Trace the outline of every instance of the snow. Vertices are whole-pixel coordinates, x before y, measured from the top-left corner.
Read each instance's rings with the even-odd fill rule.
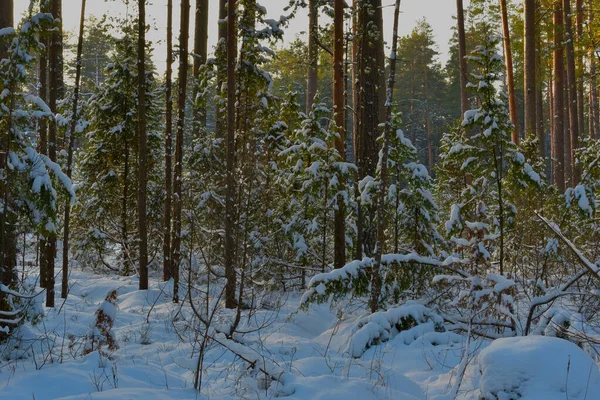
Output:
[[[600,373],[592,359],[573,343],[558,338],[539,336],[497,339],[488,347],[482,351],[479,357],[479,368],[482,374],[480,386],[481,398],[487,400],[519,398],[525,400],[562,400],[566,398],[573,400],[593,399],[600,393]]]

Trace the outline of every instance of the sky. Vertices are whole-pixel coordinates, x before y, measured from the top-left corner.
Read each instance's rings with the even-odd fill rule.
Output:
[[[445,62],[448,57],[447,47],[451,34],[451,28],[455,22],[452,17],[456,12],[456,2],[452,0],[402,0],[399,27],[399,36],[408,35],[414,27],[417,20],[425,17],[432,27],[438,47],[441,62]],[[154,60],[159,72],[165,71],[166,45],[164,39],[166,32],[166,8],[167,0],[151,0],[147,8],[147,23],[154,23],[154,29],[149,32],[147,38],[155,42]],[[100,16],[106,13],[125,15],[127,10],[120,0],[87,0],[86,15],[92,15]],[[63,0],[63,11],[64,29],[75,32],[78,28],[78,24],[81,7],[81,0]],[[299,33],[304,35],[308,24],[307,12],[301,10],[285,30],[284,41],[290,43]],[[215,45],[217,37],[218,5],[218,0],[209,0],[209,43],[210,48]],[[285,14],[284,7],[288,4],[288,0],[258,0],[260,4],[266,7],[268,18],[278,19],[280,15]],[[391,43],[393,16],[393,0],[383,0],[384,12],[384,29],[386,42]],[[179,0],[174,0],[173,24],[174,28],[174,44],[176,44],[179,30]],[[15,0],[15,21],[19,20],[20,16],[28,8],[29,0]],[[196,0],[192,0],[190,32],[193,32],[193,12]],[[465,0],[465,9],[468,5],[469,0]],[[194,45],[190,40],[190,50]]]

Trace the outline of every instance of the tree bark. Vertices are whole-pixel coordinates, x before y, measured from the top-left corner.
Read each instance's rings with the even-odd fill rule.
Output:
[[[225,306],[231,309],[235,308],[237,303],[235,298],[236,290],[235,249],[235,239],[234,235],[235,227],[235,184],[235,126],[236,108],[235,85],[235,71],[237,51],[236,50],[236,19],[235,21],[236,0],[229,0],[227,12],[227,127],[227,171],[226,182],[227,188],[226,207],[225,212],[226,216],[225,225],[225,246],[224,250],[226,287],[225,288]]]
[[[146,111],[145,107],[146,97],[145,44],[145,33],[146,29],[145,16],[145,4],[146,0],[139,0],[138,41],[138,64],[137,68],[138,78],[138,170],[138,224],[139,246],[139,290],[148,290],[148,284],[147,214],[147,142]]]
[[[41,51],[39,57],[39,97],[47,104],[49,104],[48,91],[48,51],[51,43],[49,34],[45,33],[40,39],[45,47],[44,51]],[[45,235],[40,235],[39,245],[40,253],[39,262],[40,274],[40,288],[47,288],[47,274],[46,272],[48,268],[46,258],[46,253],[47,241]],[[43,118],[38,122],[38,133],[39,137],[38,150],[40,154],[48,155],[48,126],[47,119]],[[40,12],[45,13],[50,13],[51,11],[49,0],[40,0]]]
[[[536,31],[535,26],[536,8],[536,4],[535,0],[524,0],[524,92],[524,123],[525,137],[533,137],[536,131],[536,63],[537,59],[536,48]]]
[[[194,53],[193,71],[194,87],[193,99],[195,103],[198,92],[198,85],[197,81],[200,67],[206,63],[208,52],[208,17],[209,7],[208,0],[196,0],[195,17]],[[207,117],[206,105],[198,107],[194,107],[193,118],[193,134],[195,138],[199,136],[200,128],[206,127]]]
[[[78,104],[79,98],[82,63],[83,38],[84,34],[86,0],[81,0],[81,8],[79,32],[77,47],[76,72],[72,108],[72,117],[69,130],[68,141],[67,169],[66,173],[70,180],[72,174],[72,170],[74,143],[76,129],[78,118]],[[70,244],[69,246],[70,223],[71,199],[68,199],[65,203],[63,239],[62,260],[62,277],[61,298],[66,299],[68,295],[68,270]]]
[[[309,17],[308,40],[308,62],[307,81],[306,104],[306,114],[308,115],[311,111],[315,96],[317,91],[318,77],[318,46],[317,42],[318,38],[318,15],[317,0],[309,0],[308,7]],[[336,28],[334,20],[334,30]],[[343,14],[342,16],[342,25],[343,23]]]
[[[589,45],[588,54],[590,65],[589,101],[590,107],[589,115],[590,137],[600,139],[600,112],[598,96],[597,75],[596,77],[597,69],[597,57],[595,53],[595,45],[593,43]],[[589,20],[588,27],[593,26],[594,16],[594,12],[592,7],[589,7],[588,14]],[[590,30],[589,34],[591,37],[592,33]]]
[[[53,114],[57,114],[58,110],[57,106],[59,91],[59,87],[63,77],[59,77],[59,67],[62,45],[61,41],[62,37],[59,26],[53,30],[50,38],[49,55],[49,107]],[[56,232],[50,232],[47,241],[45,250],[46,266],[46,307],[54,307],[55,283],[54,271],[57,248],[56,241]],[[58,125],[56,119],[52,118],[49,125],[48,146],[48,156],[51,161],[56,162],[57,152],[57,137]],[[55,19],[61,16],[60,10],[61,4],[60,0],[52,0],[51,5],[51,12]]]
[[[537,51],[535,51],[536,56],[535,63],[536,67],[535,70],[535,74],[536,108],[535,112],[536,126],[536,136],[538,140],[539,157],[546,158],[546,141],[544,128],[545,124],[544,113],[544,105],[542,87],[543,77],[544,75],[542,57],[542,37],[541,32],[537,29],[536,36],[536,43]],[[539,15],[539,0],[536,0],[535,4],[536,8],[534,15],[534,18]],[[551,177],[549,173],[547,177]]]
[[[459,61],[460,83],[461,109],[461,113],[463,116],[465,112],[469,110],[468,97],[466,87],[468,80],[467,76],[466,49],[466,39],[464,19],[464,13],[463,0],[456,0],[457,4],[457,26],[459,50]]]
[[[503,31],[503,39],[505,54],[505,62],[507,78],[508,97],[510,118],[514,126],[514,129],[512,133],[512,141],[517,144],[519,143],[519,126],[517,116],[517,103],[515,90],[513,65],[511,43],[506,0],[500,0]],[[535,126],[533,128],[531,132],[535,132]],[[533,91],[533,95],[535,96],[535,91]],[[535,115],[533,120],[535,121]]]
[[[574,187],[578,184],[580,175],[579,168],[575,163],[576,158],[575,153],[578,147],[579,135],[579,115],[577,105],[577,83],[575,63],[575,57],[573,27],[571,13],[571,0],[563,0],[564,20],[566,38],[565,36],[567,55],[566,59],[567,69],[567,81],[569,122],[570,142],[570,158],[569,156],[570,166],[569,171],[572,173],[566,178],[570,181],[570,186]]]
[[[168,0],[167,5],[167,51],[166,62],[165,95],[166,100],[165,111],[165,145],[165,190],[164,211],[163,234],[163,280],[167,281],[172,278],[172,254],[171,243],[172,189],[172,117],[173,107],[172,84],[173,47],[172,38],[172,19],[173,9],[172,0]]]
[[[7,211],[8,207],[4,207],[4,211],[0,215],[0,281],[5,285],[12,288],[17,280],[15,268],[16,268],[16,235],[13,222]],[[10,123],[7,132],[0,132],[0,172],[2,172],[2,177],[0,183],[0,200],[4,204],[10,203],[8,174],[6,160],[6,155],[8,151],[10,130]],[[14,27],[14,7],[13,0],[0,0],[0,28],[9,27]],[[8,48],[2,45],[0,48],[0,60],[8,58]],[[0,310],[7,311],[5,302],[1,301],[3,296],[0,292]]]
[[[185,110],[188,64],[189,19],[190,5],[189,0],[181,0],[181,12],[179,46],[179,67],[178,110],[176,140],[174,178],[173,209],[173,236],[172,243],[173,247],[172,251],[173,273],[174,284],[173,299],[175,303],[179,303],[179,274],[181,258],[182,205],[182,181],[184,127],[185,121]]]
[[[584,70],[585,72],[584,56],[585,50],[583,44],[585,39],[583,33],[583,27],[585,18],[584,13],[583,0],[576,0],[576,28],[577,48],[575,49],[576,53],[576,61],[577,99],[578,123],[579,135],[585,137],[586,135],[584,96],[585,91],[584,88]]]
[[[377,11],[381,6],[381,0],[364,0],[358,3],[358,34],[357,63],[357,119],[356,156],[359,181],[368,176],[374,177],[378,160],[377,140],[380,118],[380,90],[384,90],[381,86],[381,75],[384,71],[380,70],[383,42],[381,20],[380,15]],[[357,253],[358,259],[362,258],[362,252],[370,256],[374,254],[376,235],[373,225],[375,218],[375,210],[360,204],[358,212],[358,228]]]
[[[335,122],[336,128],[339,134],[335,141],[335,146],[341,157],[341,161],[344,161],[346,157],[345,146],[346,138],[344,102],[345,104],[344,89],[345,82],[344,74],[344,0],[334,0],[334,59],[333,68],[334,72],[333,93],[333,105],[335,116]],[[339,195],[337,201],[338,208],[335,212],[334,221],[334,267],[339,268],[343,267],[345,263],[345,214],[344,199]],[[310,80],[310,67],[309,69],[309,82]]]
[[[553,176],[554,182],[561,193],[565,191],[565,156],[564,133],[564,68],[563,39],[563,19],[562,6],[559,0],[555,0],[553,20],[554,28],[554,43],[553,62],[554,80],[553,101],[554,105],[553,110],[553,116],[554,126],[552,140],[552,156],[554,160]]]
[[[391,132],[392,103],[395,79],[396,63],[396,53],[398,37],[398,24],[399,18],[400,0],[396,0],[395,4],[393,29],[392,48],[390,60],[390,69],[386,103],[386,114],[384,132],[381,164],[380,181],[377,211],[377,239],[375,259],[371,279],[371,291],[370,308],[373,313],[378,310],[382,284],[381,281],[380,271],[382,256],[385,250],[385,202],[387,191],[387,169],[389,146],[389,139]]]

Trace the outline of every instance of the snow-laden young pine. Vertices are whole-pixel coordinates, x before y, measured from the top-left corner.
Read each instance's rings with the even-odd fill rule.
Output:
[[[83,144],[75,156],[74,180],[79,188],[80,201],[74,214],[74,244],[78,259],[93,267],[102,268],[106,267],[125,275],[133,273],[137,251],[136,229],[137,205],[135,193],[137,189],[138,151],[137,128],[137,52],[136,25],[132,23],[123,23],[120,38],[115,40],[115,51],[106,70],[106,78],[98,87],[88,103],[87,115],[90,125],[83,139]],[[163,197],[161,158],[162,126],[160,117],[159,88],[151,61],[147,61],[146,117],[149,126],[148,139],[148,199],[149,243],[150,249],[157,249],[161,244],[162,201]]]
[[[48,14],[36,14],[30,12],[17,29],[4,28],[0,37],[0,45],[8,47],[7,58],[0,60],[0,80],[2,88],[0,92],[0,151],[2,162],[0,166],[0,239],[3,251],[0,263],[0,274],[2,278],[0,285],[0,335],[6,334],[25,319],[32,298],[23,297],[19,293],[17,276],[14,270],[16,266],[16,242],[17,226],[25,233],[35,232],[47,237],[57,237],[57,203],[60,191],[66,191],[73,204],[76,195],[69,179],[62,171],[61,167],[46,156],[37,152],[32,133],[40,120],[52,120],[56,117],[41,98],[27,91],[29,77],[36,59],[35,55],[44,51],[44,46],[39,40],[40,35],[53,28],[54,19]]]

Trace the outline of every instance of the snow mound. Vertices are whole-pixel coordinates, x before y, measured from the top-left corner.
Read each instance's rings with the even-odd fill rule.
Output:
[[[537,336],[506,338],[496,340],[488,347],[482,351],[479,357],[479,368],[482,374],[480,385],[480,399],[493,400],[519,399],[524,400],[581,400],[595,398],[600,392],[600,372],[591,358],[581,349],[571,342],[553,337]]]

